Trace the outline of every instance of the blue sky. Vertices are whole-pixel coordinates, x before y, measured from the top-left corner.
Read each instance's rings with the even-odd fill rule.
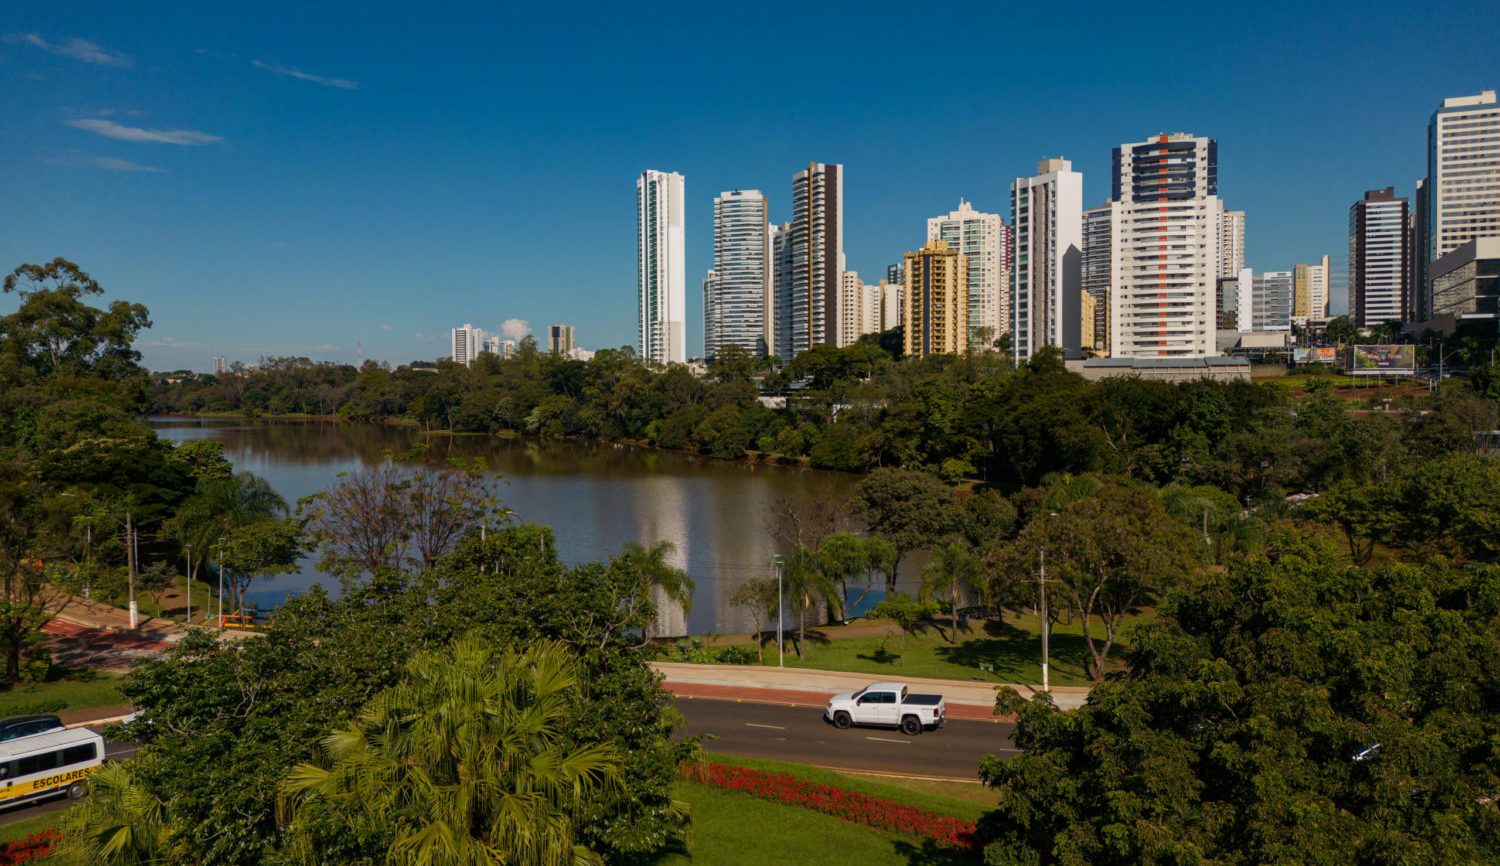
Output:
[[[571,322],[583,347],[618,346],[635,341],[634,179],[643,168],[681,171],[687,178],[689,351],[702,347],[700,278],[711,263],[711,197],[724,188],[763,189],[777,221],[788,219],[791,174],[811,160],[844,163],[847,264],[870,279],[924,239],[926,217],[949,211],[961,197],[1008,217],[1008,184],[1045,156],[1066,155],[1084,175],[1086,206],[1107,199],[1109,148],[1162,131],[1187,131],[1219,139],[1220,191],[1228,207],[1247,211],[1249,265],[1274,271],[1330,253],[1343,286],[1348,206],[1367,189],[1392,185],[1406,195],[1423,171],[1425,122],[1441,97],[1500,87],[1500,4],[1436,2],[1329,8],[1311,4],[888,4],[568,3],[467,11],[452,4],[10,2],[0,15],[0,266],[67,256],[87,269],[115,296],[147,303],[156,324],[141,344],[150,367],[207,369],[214,354],[247,361],[269,354],[352,361],[359,343],[366,357],[400,362],[447,353],[447,329],[467,321],[494,331],[513,318],[542,333],[549,322]]]

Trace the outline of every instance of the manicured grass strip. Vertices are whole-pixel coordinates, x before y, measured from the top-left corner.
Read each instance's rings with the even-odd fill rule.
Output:
[[[975,822],[940,814],[903,803],[813,782],[790,775],[711,762],[699,762],[683,765],[679,776],[704,785],[744,793],[760,799],[798,807],[883,831],[901,834],[949,847],[971,849],[977,845]]]
[[[21,841],[34,834],[56,827],[60,824],[62,816],[57,813],[50,813],[27,818],[0,827],[0,844]],[[27,807],[23,806],[19,808],[23,811]]]
[[[652,866],[786,866],[790,864],[859,864],[863,866],[907,866],[914,863],[953,866],[976,864],[980,861],[966,852],[922,843],[810,811],[752,798],[736,792],[719,790],[684,780],[674,785],[674,797],[689,804],[693,822],[687,851],[672,852],[656,859]]]
[[[752,758],[704,753],[703,760],[777,773],[788,774],[808,781],[842,788],[849,791],[899,802],[940,814],[976,821],[984,812],[994,808],[996,794],[981,785],[969,783],[878,778],[844,773],[806,765],[768,759]]]
[[[120,676],[85,672],[60,679],[29,686],[17,686],[0,693],[0,717],[18,715],[55,712],[125,704],[127,700],[119,690]]]
[[[894,623],[871,633],[871,625],[883,623],[879,620],[862,620],[847,632],[836,625],[809,630],[802,658],[795,655],[789,638],[785,666],[864,673],[890,678],[924,677],[1004,683],[1040,683],[1041,638],[1036,616],[1010,614],[1002,621],[975,621],[951,643],[945,637],[948,626],[930,627],[905,636],[904,646]],[[1052,631],[1050,643],[1050,678],[1053,685],[1091,685],[1085,669],[1088,652],[1079,622],[1059,623]],[[1153,619],[1153,612],[1125,618],[1110,657],[1111,670],[1122,662],[1135,626]],[[1103,645],[1103,626],[1095,621],[1092,630],[1095,641]],[[766,650],[766,664],[776,665],[774,641]]]

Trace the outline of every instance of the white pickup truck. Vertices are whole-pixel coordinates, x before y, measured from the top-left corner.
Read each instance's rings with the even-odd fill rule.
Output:
[[[916,735],[925,730],[934,730],[944,725],[946,714],[945,704],[941,695],[909,693],[906,684],[886,682],[872,684],[856,692],[835,695],[829,700],[823,717],[837,728],[846,729],[853,725],[894,727],[909,735]]]

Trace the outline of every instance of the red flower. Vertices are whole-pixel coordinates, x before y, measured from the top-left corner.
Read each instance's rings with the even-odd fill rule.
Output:
[[[789,775],[768,773],[741,767],[706,762],[682,766],[681,776],[708,786],[741,791],[766,800],[800,806],[854,823],[892,832],[931,838],[945,844],[977,849],[975,822],[940,815],[897,802],[864,795],[831,786],[815,784]]]
[[[49,828],[20,840],[0,844],[0,866],[14,866],[14,864],[26,864],[49,855],[52,847],[60,837],[57,831]]]

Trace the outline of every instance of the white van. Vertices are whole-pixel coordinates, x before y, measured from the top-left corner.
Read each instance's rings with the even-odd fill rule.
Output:
[[[39,734],[0,743],[0,809],[64,793],[75,799],[86,794],[88,777],[102,764],[105,756],[104,740],[100,735],[84,728]]]

